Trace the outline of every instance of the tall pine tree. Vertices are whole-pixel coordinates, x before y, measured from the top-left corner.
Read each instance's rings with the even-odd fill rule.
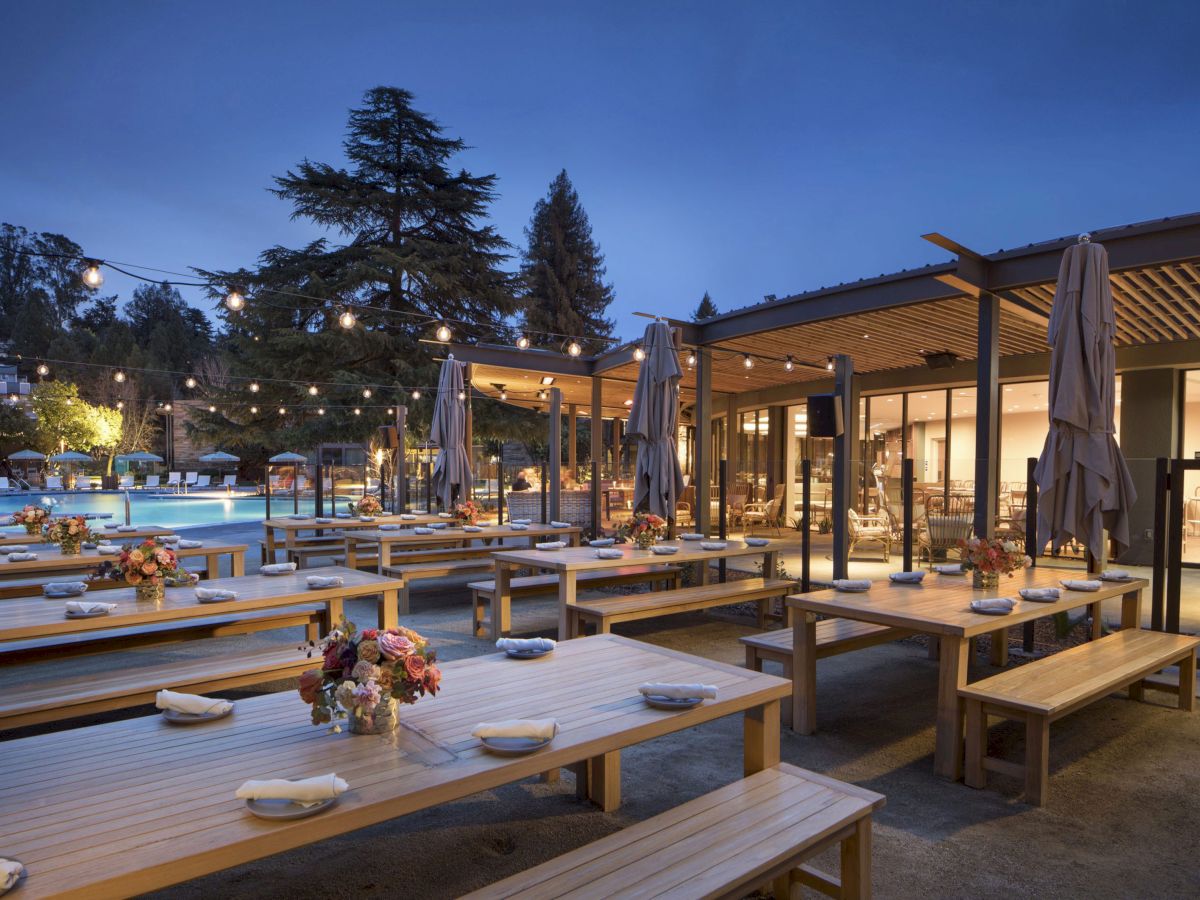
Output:
[[[719,311],[706,290],[697,308],[693,312],[692,319],[697,322],[718,315]]]
[[[613,324],[604,314],[614,298],[612,285],[604,283],[604,258],[593,239],[589,220],[565,169],[551,183],[546,197],[538,201],[526,231],[527,243],[521,268],[524,321],[532,343],[543,346],[557,346],[572,338],[578,339],[588,353],[608,348]]]

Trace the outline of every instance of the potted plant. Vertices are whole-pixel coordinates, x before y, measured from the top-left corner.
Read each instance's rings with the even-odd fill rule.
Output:
[[[81,542],[92,540],[92,534],[83,516],[68,516],[51,520],[43,538],[43,542],[57,544],[62,555],[72,555],[81,553]]]
[[[175,552],[151,539],[147,539],[137,546],[126,545],[115,563],[114,570],[129,584],[135,586],[137,600],[158,601],[163,599],[166,584],[191,584],[191,574],[182,569]]]
[[[356,503],[352,501],[348,503],[348,510],[352,515],[363,516],[376,516],[381,513],[382,507],[379,500],[373,495],[365,495]]]
[[[442,674],[436,664],[436,653],[418,632],[403,628],[357,630],[355,624],[344,619],[317,647],[322,656],[322,668],[307,671],[300,676],[298,689],[302,700],[312,706],[312,724],[332,723],[334,719],[347,718],[349,731],[356,734],[379,734],[393,731],[398,723],[397,705],[414,703],[425,694],[436,695]],[[340,726],[335,724],[331,730],[340,732]]]
[[[831,521],[828,517],[824,517],[818,521],[817,526],[818,533],[823,535],[832,532],[832,525]]]
[[[634,514],[630,519],[620,525],[618,532],[619,536],[633,543],[640,549],[647,550],[666,533],[666,521],[661,517],[647,512],[640,512]]]
[[[51,512],[49,508],[37,505],[30,504],[23,507],[20,511],[13,513],[12,518],[14,524],[22,525],[30,536],[40,534],[42,528],[50,516]]]
[[[959,539],[958,544],[962,558],[963,569],[971,571],[972,575],[973,587],[977,589],[993,589],[999,586],[999,579],[1002,574],[1010,577],[1016,572],[1030,565],[1031,561],[1014,542],[995,539],[987,540],[976,537],[966,539]]]
[[[455,505],[452,512],[453,518],[458,525],[477,525],[484,514],[483,508],[473,500],[469,500]]]

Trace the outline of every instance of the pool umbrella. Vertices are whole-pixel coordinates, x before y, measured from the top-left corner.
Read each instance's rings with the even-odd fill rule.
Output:
[[[1107,558],[1103,535],[1105,528],[1123,551],[1129,546],[1128,510],[1136,500],[1136,490],[1114,434],[1115,381],[1114,318],[1107,254],[1103,246],[1082,241],[1066,251],[1061,264],[1047,332],[1051,355],[1048,406],[1050,423],[1045,445],[1034,473],[1039,492],[1037,534],[1040,548],[1051,540],[1055,551],[1073,538],[1082,543],[1101,566]]]
[[[647,326],[643,341],[645,356],[640,367],[626,433],[637,440],[634,509],[673,519],[678,496],[683,491],[683,479],[676,446],[679,392],[679,384],[682,374],[669,327],[663,321],[654,321]]]
[[[459,397],[465,391],[461,365],[451,355],[442,363],[437,394],[432,415],[430,441],[440,447],[431,478],[433,489],[443,510],[449,509],[456,496],[465,496],[465,489],[471,480],[470,460],[464,447],[465,427],[465,402]]]
[[[239,462],[241,458],[228,453],[220,451],[214,451],[214,452],[203,455],[198,458],[200,462],[221,463]]]
[[[147,451],[137,451],[132,453],[120,455],[116,459],[128,462],[144,463],[148,462],[153,463],[160,463],[164,461],[162,457]]]
[[[294,512],[298,514],[299,476],[299,464],[307,464],[307,458],[300,454],[293,452],[284,452],[268,459],[273,464],[280,464],[293,463],[293,484]],[[268,490],[269,488],[269,474],[268,476]]]
[[[85,454],[75,451],[67,451],[50,457],[50,462],[93,462],[93,458]]]
[[[45,455],[36,451],[29,449],[25,449],[8,455],[8,460],[20,460],[29,461],[38,460],[38,461],[47,459]]]

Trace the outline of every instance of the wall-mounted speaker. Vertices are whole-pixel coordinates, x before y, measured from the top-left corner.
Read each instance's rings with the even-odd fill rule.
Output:
[[[843,433],[844,428],[842,407],[836,394],[820,394],[807,396],[807,409],[808,417],[807,424],[808,434],[813,437],[838,437]]]

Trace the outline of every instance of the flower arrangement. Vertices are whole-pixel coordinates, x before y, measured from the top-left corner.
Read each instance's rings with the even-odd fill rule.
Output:
[[[57,544],[63,554],[76,554],[80,552],[82,542],[92,538],[92,534],[86,520],[83,516],[68,516],[55,519],[49,521],[47,530],[43,538],[44,542]]]
[[[31,535],[39,534],[43,526],[50,517],[51,511],[50,507],[28,504],[19,511],[12,514],[13,523],[23,525],[27,533]]]
[[[1011,576],[1016,572],[1030,565],[1032,561],[1015,542],[996,539],[986,540],[975,536],[968,539],[960,539],[958,544],[964,570],[972,571],[976,587],[997,587],[1001,575]]]
[[[348,717],[350,731],[354,733],[382,733],[396,728],[396,702],[411,704],[425,694],[436,695],[442,674],[436,664],[436,653],[418,632],[403,628],[357,630],[355,624],[344,619],[317,647],[322,655],[322,668],[306,671],[299,678],[299,693],[302,700],[312,706],[312,723],[317,725]],[[332,731],[340,731],[340,726],[335,724]]]
[[[657,540],[666,534],[666,521],[661,517],[654,514],[642,512],[634,515],[619,527],[618,533],[623,539],[631,541],[640,549],[649,549]]]
[[[473,500],[468,500],[463,503],[459,503],[454,506],[452,514],[455,521],[460,525],[477,525],[484,514],[483,508]]]
[[[348,509],[352,515],[367,516],[374,516],[379,515],[382,511],[382,506],[378,498],[372,495],[364,495],[357,503],[351,502],[348,503]]]
[[[182,569],[174,552],[151,538],[136,546],[125,545],[114,566],[115,573],[137,589],[138,599],[161,599],[167,582],[190,582],[190,574]]]

